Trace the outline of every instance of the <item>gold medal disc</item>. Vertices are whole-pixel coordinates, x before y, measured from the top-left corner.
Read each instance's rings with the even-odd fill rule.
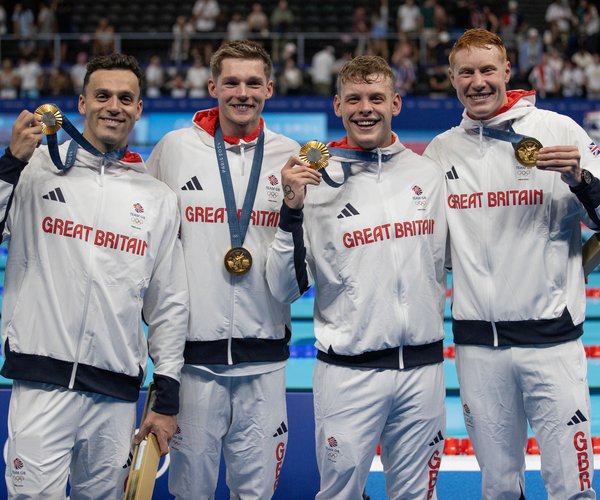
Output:
[[[61,127],[63,121],[62,114],[58,107],[52,104],[42,104],[34,112],[35,115],[41,117],[42,125],[42,133],[46,135],[57,133]]]
[[[242,275],[248,272],[252,265],[252,257],[249,251],[242,247],[234,247],[227,252],[224,258],[225,267],[228,272],[235,275]]]
[[[318,170],[325,168],[328,164],[328,160],[331,156],[325,144],[315,140],[314,141],[310,141],[304,144],[300,150],[299,155],[300,159],[309,163],[311,168]]]
[[[525,137],[519,141],[515,147],[515,156],[518,162],[524,166],[530,168],[536,166],[538,155],[538,151],[544,146],[537,139],[530,137]]]

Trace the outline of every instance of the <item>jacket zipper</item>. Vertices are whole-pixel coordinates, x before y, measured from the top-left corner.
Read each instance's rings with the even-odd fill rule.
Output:
[[[487,291],[488,311],[491,319],[494,317],[494,313],[492,301],[493,291],[493,282],[488,275],[491,274],[492,268],[489,250],[489,225],[484,224],[488,217],[488,213],[487,204],[484,203],[484,222],[482,230],[484,235],[483,242],[485,251],[488,274],[487,285]],[[489,192],[490,185],[489,181],[490,177],[490,168],[487,162],[482,162],[484,166],[484,189]],[[486,152],[482,131],[483,125],[480,121],[479,128],[479,148],[482,156],[485,156]],[[494,321],[491,321],[491,323],[493,334],[493,346],[498,347],[498,335],[496,325]]]
[[[81,352],[82,340],[85,334],[85,328],[87,321],[87,314],[93,279],[94,261],[93,263],[94,245],[91,243],[88,255],[88,275],[84,299],[84,307],[82,313],[82,317],[76,354],[69,383],[69,388],[73,390]],[[103,204],[104,192],[103,188],[104,184],[103,179],[106,160],[103,156],[102,161],[99,181],[100,193],[99,201],[96,206],[96,210],[94,217],[93,228],[96,229]]]
[[[403,289],[401,281],[398,281],[397,293],[398,295],[398,313],[400,318],[399,325],[403,333],[406,332],[407,320],[403,306],[401,302]],[[378,161],[378,165],[376,181],[377,185],[381,183],[382,171],[382,154],[381,149],[377,148]],[[395,245],[392,245],[392,251],[394,255],[394,262],[395,266],[398,266],[398,251]],[[403,350],[400,346],[399,353],[399,368],[404,370],[403,359]],[[388,204],[384,203],[385,213],[386,220],[391,220]],[[381,200],[385,200],[388,198],[381,195]]]
[[[231,320],[227,346],[227,365],[233,365],[232,346],[232,342],[234,323],[234,298],[236,294],[236,278],[232,275],[230,278],[231,287],[232,291],[231,296],[231,312],[230,316]],[[240,142],[241,175],[243,179],[245,176],[245,143]],[[236,207],[239,211],[239,205],[238,200],[243,203],[240,196],[236,196]]]

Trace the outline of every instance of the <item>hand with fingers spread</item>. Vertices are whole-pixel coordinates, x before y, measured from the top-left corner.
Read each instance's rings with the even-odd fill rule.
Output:
[[[311,168],[307,162],[303,162],[298,156],[291,156],[282,169],[281,174],[284,193],[284,202],[289,208],[296,209],[300,209],[303,207],[307,185],[319,185],[322,177],[321,173]]]
[[[27,110],[23,110],[19,115],[13,125],[12,130],[11,140],[9,148],[12,155],[21,161],[28,162],[36,148],[41,144],[42,138],[42,132],[41,119]]]
[[[149,411],[147,417],[141,425],[139,430],[134,439],[134,442],[137,446],[149,433],[153,433],[156,437],[160,448],[161,455],[166,455],[169,450],[169,443],[177,428],[177,421],[175,415],[165,415],[157,413],[153,411]]]
[[[541,170],[547,170],[559,172],[563,181],[572,187],[577,186],[581,181],[580,152],[576,146],[551,146],[541,148],[538,153],[537,162],[537,168]]]

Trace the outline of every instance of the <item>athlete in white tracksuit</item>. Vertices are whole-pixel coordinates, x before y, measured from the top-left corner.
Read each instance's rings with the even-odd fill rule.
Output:
[[[226,270],[223,259],[231,244],[226,205],[215,150],[215,130],[221,117],[218,108],[195,113],[192,127],[169,133],[157,144],[148,161],[151,172],[176,192],[182,217],[181,235],[190,287],[191,315],[185,350],[185,366],[182,374],[181,411],[178,417],[179,430],[171,443],[170,492],[182,499],[206,499],[214,497],[222,449],[227,469],[227,483],[233,494],[241,498],[269,499],[275,491],[284,457],[288,436],[285,385],[285,369],[291,332],[290,308],[273,299],[264,276],[267,250],[276,232],[283,195],[279,178],[281,166],[300,146],[294,141],[267,129],[261,119],[260,127],[244,138],[225,137],[225,148],[238,209],[245,198],[256,150],[259,130],[264,131],[264,153],[248,230],[242,245],[252,254],[252,266],[246,274],[237,277]]]
[[[313,381],[316,428],[316,447],[321,483],[318,499],[360,499],[379,441],[389,499],[433,498],[445,434],[445,389],[443,377],[443,314],[446,284],[444,266],[446,231],[443,201],[443,178],[433,164],[405,148],[391,131],[391,117],[400,111],[400,98],[393,90],[393,75],[382,58],[360,57],[347,64],[341,75],[342,89],[335,101],[337,116],[343,116],[348,138],[328,145],[333,154],[321,183],[298,158],[291,158],[281,173],[288,194],[281,211],[280,226],[268,257],[267,276],[274,295],[287,303],[302,295],[312,278],[315,286],[315,328],[317,359]],[[309,184],[303,207],[289,204],[303,195],[305,184]]]
[[[566,116],[535,108],[535,92],[502,92],[510,74],[501,50],[501,40],[484,30],[471,30],[456,44],[451,62],[453,83],[466,109],[460,125],[434,138],[424,154],[437,162],[446,174],[447,193],[446,208],[450,234],[453,281],[452,315],[457,365],[465,422],[483,473],[482,491],[484,499],[516,499],[522,497],[528,421],[536,435],[541,452],[542,474],[550,499],[596,498],[591,486],[593,469],[590,423],[591,419],[585,355],[580,338],[585,317],[585,288],[581,256],[581,220],[596,231],[600,226],[600,180],[600,159],[597,146],[575,122]],[[485,135],[488,128],[535,138],[545,147],[538,155],[537,169],[519,164],[512,143]],[[593,173],[579,183],[569,177],[577,164]],[[554,166],[564,160],[564,181]],[[496,103],[485,102],[500,95]],[[558,148],[554,145],[574,145]]]
[[[3,376],[13,379],[8,425],[9,429],[6,476],[9,498],[64,498],[69,477],[71,499],[123,498],[139,391],[145,376],[148,353],[153,357],[157,399],[144,425],[157,434],[164,454],[178,408],[179,381],[188,315],[188,297],[182,249],[178,238],[179,218],[175,197],[169,188],[149,175],[140,156],[125,150],[127,136],[142,109],[139,94],[141,71],[133,58],[117,54],[90,61],[86,90],[80,98],[80,110],[86,117],[84,136],[98,151],[97,155],[80,148],[70,149],[71,140],[59,147],[62,162],[70,150],[73,164],[68,170],[58,171],[45,146],[35,150],[36,141],[41,140],[41,129],[33,114],[24,110],[15,123],[10,148],[0,160],[0,202],[5,240],[9,241],[2,314]],[[148,339],[141,325],[142,312],[148,325]]]
[[[63,176],[52,163],[45,148],[38,150],[23,170],[13,195],[8,185],[2,191],[4,207],[12,195],[12,204],[4,233],[10,240],[4,288],[2,333],[5,362],[1,375],[15,380],[11,409],[7,480],[16,487],[15,494],[38,493],[45,483],[39,475],[51,474],[59,463],[72,464],[72,498],[86,491],[93,496],[98,483],[113,475],[121,476],[128,473],[126,466],[138,394],[146,369],[148,346],[155,365],[154,377],[159,392],[155,411],[176,415],[178,408],[178,384],[187,319],[187,291],[181,250],[177,235],[179,223],[176,201],[169,189],[148,175],[140,156],[129,153],[123,160],[102,165],[99,159],[80,149],[74,166]],[[77,432],[94,443],[94,430],[109,412],[115,412],[123,423],[109,422],[116,441],[93,444],[99,449],[77,448],[72,459],[64,450],[72,448],[68,437],[51,446],[49,432]],[[47,394],[52,408],[48,414],[35,412],[15,395],[22,394],[26,386]],[[93,413],[93,418],[69,414],[65,406],[78,405]],[[149,340],[143,335],[141,312],[149,326]],[[18,415],[13,415],[12,408],[19,408]],[[48,494],[57,492],[48,486]]]

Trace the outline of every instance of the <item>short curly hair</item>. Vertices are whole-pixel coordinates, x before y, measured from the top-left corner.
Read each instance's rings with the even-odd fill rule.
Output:
[[[388,63],[381,56],[372,56],[365,55],[358,56],[346,62],[340,71],[337,81],[337,93],[340,94],[343,85],[349,82],[360,83],[372,83],[377,79],[379,75],[389,79],[391,85],[392,91],[395,91],[396,78]]]

